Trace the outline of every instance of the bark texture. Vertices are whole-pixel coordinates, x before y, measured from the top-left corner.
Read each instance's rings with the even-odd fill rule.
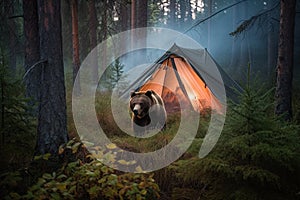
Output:
[[[291,120],[292,116],[292,90],[293,68],[294,41],[295,16],[296,10],[296,0],[281,0],[280,22],[279,39],[278,53],[277,68],[277,81],[275,98],[276,102],[275,112],[278,116],[284,114],[284,120]]]
[[[122,31],[126,31],[130,26],[129,21],[130,23],[130,8],[128,3],[123,1],[124,0],[119,0],[120,8],[120,32]]]
[[[9,67],[14,74],[16,72],[17,56],[17,51],[18,45],[17,36],[18,34],[16,26],[15,20],[16,19],[12,18],[8,20],[9,32]],[[8,3],[8,1],[6,5],[7,5],[8,13],[9,17],[13,16],[15,12],[14,13],[15,7],[15,3],[13,0],[12,3]]]
[[[38,127],[37,143],[35,151],[36,154],[41,154],[50,153],[54,156],[57,155],[58,149],[60,145],[66,143],[68,140],[66,116],[66,101],[64,77],[64,72],[62,48],[61,21],[60,0],[38,0],[39,25],[40,45],[40,54],[41,60],[46,60],[42,67],[41,77],[41,90],[39,106]]]
[[[75,84],[75,80],[77,75],[79,71],[80,65],[79,46],[79,42],[78,23],[78,0],[72,0],[71,2],[71,6],[72,24],[72,54],[73,72],[73,87],[75,87],[76,88],[75,93],[76,95],[80,95],[80,82],[78,81],[76,82],[76,86]]]
[[[97,49],[98,48],[94,49],[97,45],[97,18],[95,4],[95,0],[90,0],[88,1],[89,15],[89,30],[90,46],[90,50],[93,50],[92,55],[93,59],[91,64],[93,69],[92,71],[93,80],[96,82],[98,82],[98,53]]]
[[[108,26],[107,21],[108,11],[109,5],[108,7],[108,2],[109,1],[105,0],[102,3],[102,8],[101,25],[101,31],[99,33],[99,38],[101,42],[106,40],[108,35]],[[107,66],[107,48],[104,43],[101,54],[101,64],[102,70],[105,70]]]
[[[136,27],[136,0],[131,0],[131,29],[135,29]]]
[[[39,44],[40,40],[39,39],[38,18],[37,5],[37,1],[27,0],[23,0],[23,5],[24,25],[25,47],[25,76],[26,92],[26,96],[32,98],[31,105],[39,101],[40,80],[41,68],[41,64],[37,64],[40,59]],[[37,116],[37,109],[35,109],[35,113]]]

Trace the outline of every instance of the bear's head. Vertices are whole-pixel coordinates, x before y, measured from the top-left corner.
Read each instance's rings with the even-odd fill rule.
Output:
[[[130,108],[134,115],[135,116],[139,118],[142,118],[146,116],[149,112],[149,110],[153,103],[152,90],[147,90],[149,91],[132,92],[131,95],[130,104]]]

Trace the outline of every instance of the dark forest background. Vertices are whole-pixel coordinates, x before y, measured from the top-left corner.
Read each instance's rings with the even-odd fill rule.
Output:
[[[300,199],[300,58],[300,2],[295,0],[161,0],[100,0],[0,0],[0,165],[0,199],[257,199]],[[113,153],[114,146],[110,146],[111,151],[102,151],[97,144],[92,144],[93,151],[89,152],[78,136],[72,117],[71,101],[73,84],[81,63],[98,44],[114,35],[124,31],[143,27],[161,27],[173,29],[191,37],[207,50],[232,79],[239,83],[244,90],[236,95],[238,102],[229,102],[225,126],[218,144],[208,156],[202,159],[198,158],[198,151],[206,132],[210,119],[209,112],[201,113],[201,120],[197,136],[188,151],[178,160],[167,167],[151,173],[125,173],[110,168],[102,164],[99,159],[110,159],[111,163],[133,165],[137,163],[123,160]],[[160,148],[172,140],[180,122],[179,116],[171,115],[168,120],[171,125],[161,134],[146,141],[124,136],[120,130],[115,126],[110,107],[110,92],[117,82],[119,76],[128,70],[128,63],[121,59],[113,63],[105,78],[99,85],[107,89],[97,94],[96,109],[99,122],[114,143],[122,148],[137,152],[148,152]],[[97,64],[100,68],[107,65],[106,58],[101,57]],[[92,74],[94,80],[98,80],[98,68]],[[144,58],[135,58],[136,61],[144,61]],[[137,164],[136,171],[143,172]]]

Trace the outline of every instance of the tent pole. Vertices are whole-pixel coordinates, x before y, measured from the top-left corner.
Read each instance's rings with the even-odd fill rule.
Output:
[[[161,95],[162,99],[163,97],[162,96],[164,92],[165,88],[164,86],[166,85],[165,82],[166,84],[166,79],[168,71],[169,64],[169,60],[168,58],[167,62],[166,66],[167,65],[165,74],[163,84]],[[163,65],[162,67],[164,67]]]
[[[184,94],[190,103],[190,104],[192,107],[193,109],[193,105],[188,95],[184,85],[181,80],[177,70],[177,68],[175,64],[174,58],[171,58],[171,61],[174,72],[177,80],[179,84],[180,88],[182,88],[182,90]]]

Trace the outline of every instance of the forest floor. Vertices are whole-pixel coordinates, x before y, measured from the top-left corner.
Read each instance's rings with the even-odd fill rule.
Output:
[[[272,91],[267,96],[265,90],[248,89],[240,98],[240,102],[235,105],[229,105],[226,121],[223,132],[216,146],[208,156],[202,159],[198,157],[199,151],[211,119],[209,110],[200,114],[200,121],[196,136],[190,146],[181,157],[169,165],[153,172],[132,174],[123,172],[109,168],[93,158],[107,159],[113,164],[123,164],[134,165],[136,170],[143,171],[135,162],[120,159],[113,151],[117,146],[128,151],[139,153],[144,152],[152,152],[161,148],[170,143],[175,138],[180,123],[181,113],[173,113],[168,116],[167,129],[150,138],[136,138],[126,134],[116,126],[110,105],[110,95],[101,93],[96,94],[95,107],[99,123],[107,136],[116,146],[109,147],[110,151],[103,152],[94,142],[82,144],[82,136],[78,134],[72,117],[71,100],[71,92],[67,93],[67,104],[68,126],[70,141],[67,145],[59,149],[60,157],[59,163],[49,160],[50,155],[38,156],[33,157],[35,139],[34,128],[36,123],[33,119],[30,131],[26,133],[12,135],[15,137],[6,137],[5,145],[1,145],[0,151],[1,155],[0,194],[8,199],[33,199],[33,196],[38,196],[42,199],[91,199],[95,198],[114,199],[182,199],[223,199],[227,197],[234,199],[299,199],[300,191],[300,142],[300,95],[295,88],[293,103],[294,113],[294,121],[286,123],[273,115]],[[193,122],[193,114],[186,118],[187,123]]]

